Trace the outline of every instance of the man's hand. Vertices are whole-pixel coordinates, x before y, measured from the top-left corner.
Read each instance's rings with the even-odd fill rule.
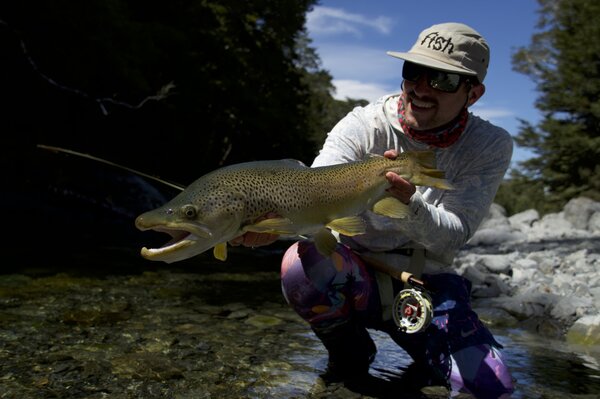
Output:
[[[416,186],[411,183],[393,172],[387,172],[386,177],[388,181],[391,185],[387,190],[390,194],[399,199],[402,203],[408,204],[412,196],[416,191]],[[398,156],[398,152],[395,150],[387,150],[384,154],[385,157],[391,159],[396,159]]]
[[[232,246],[237,246],[254,247],[265,246],[271,244],[276,241],[280,236],[275,234],[265,233],[248,232],[231,240],[228,243]],[[270,218],[275,218],[280,216],[275,213],[271,212],[259,218],[254,222],[256,222]]]

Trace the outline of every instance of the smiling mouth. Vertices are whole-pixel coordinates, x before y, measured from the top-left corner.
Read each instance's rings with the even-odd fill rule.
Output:
[[[433,102],[420,100],[415,98],[410,98],[410,102],[411,106],[414,110],[427,110],[431,109],[435,107],[435,105]]]

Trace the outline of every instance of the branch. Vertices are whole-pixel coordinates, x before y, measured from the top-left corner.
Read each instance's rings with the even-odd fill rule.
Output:
[[[0,25],[14,34],[19,42],[23,55],[33,70],[44,80],[49,84],[59,89],[96,102],[105,116],[109,114],[105,104],[109,103],[131,109],[138,109],[145,105],[147,101],[160,101],[168,97],[175,85],[172,81],[162,86],[155,95],[146,97],[137,104],[133,104],[113,99],[108,97],[98,98],[90,95],[86,92],[79,89],[61,84],[49,76],[42,72],[30,54],[24,41],[17,32],[12,29],[4,20],[0,19]]]

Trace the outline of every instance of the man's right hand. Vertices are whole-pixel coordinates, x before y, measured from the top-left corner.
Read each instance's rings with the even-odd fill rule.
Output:
[[[280,237],[277,234],[265,233],[248,232],[229,241],[230,246],[235,246],[256,247],[269,245],[276,241]],[[279,215],[273,212],[271,212],[258,219],[257,218],[256,222],[267,219],[279,217]]]
[[[416,192],[416,186],[395,173],[390,171],[386,173],[385,177],[386,177],[391,186],[387,191],[388,192],[405,204],[409,204],[411,196]],[[399,154],[396,150],[387,150],[384,154],[385,157],[392,160],[397,158]]]

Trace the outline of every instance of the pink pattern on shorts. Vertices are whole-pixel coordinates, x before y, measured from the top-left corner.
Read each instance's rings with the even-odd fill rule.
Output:
[[[364,264],[351,250],[342,244],[338,244],[335,251],[331,257],[325,257],[319,253],[310,241],[301,241],[292,245],[286,252],[282,260],[281,274],[282,290],[287,301],[301,317],[313,325],[325,322],[333,322],[337,320],[347,319],[351,311],[361,311],[367,309],[374,282],[372,276],[368,273]]]

